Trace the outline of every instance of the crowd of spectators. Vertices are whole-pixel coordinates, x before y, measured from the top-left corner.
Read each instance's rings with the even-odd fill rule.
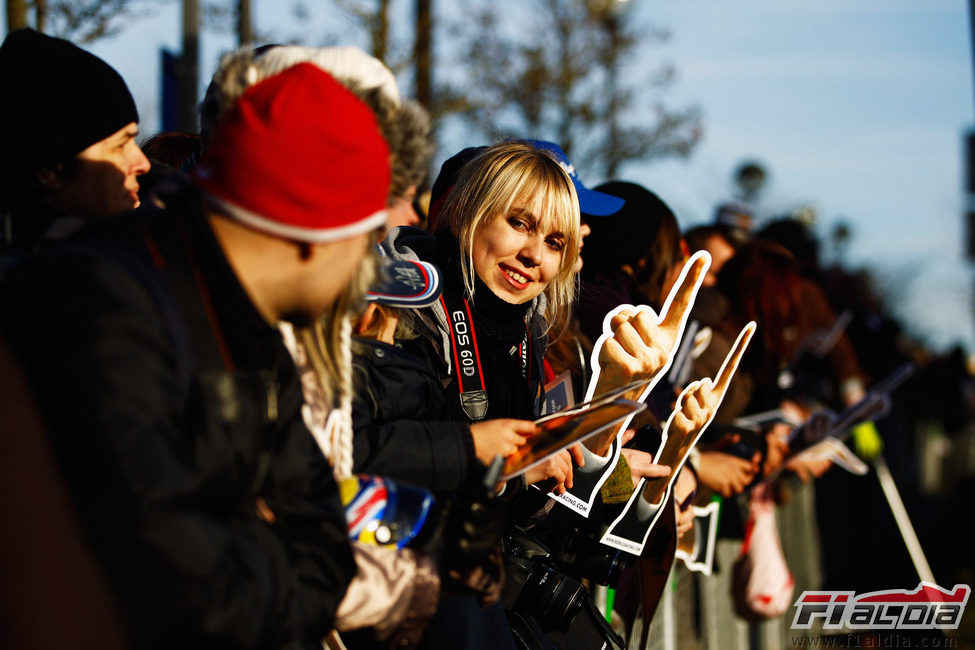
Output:
[[[935,358],[909,342],[864,276],[822,266],[811,230],[788,216],[757,225],[746,204],[721,206],[713,222],[687,229],[657,192],[625,179],[588,188],[559,144],[530,138],[470,144],[427,179],[433,148],[428,115],[400,92],[389,68],[356,48],[279,46],[240,49],[223,56],[200,107],[200,133],[158,133],[139,144],[139,116],[126,84],[108,64],[67,41],[20,29],[0,46],[0,217],[0,366],[4,468],[0,501],[0,647],[416,648],[565,648],[677,647],[782,647],[785,637],[761,626],[788,618],[801,590],[913,588],[918,581],[871,468],[885,458],[910,507],[924,504],[916,523],[937,575],[962,579],[973,569],[962,557],[968,517],[933,531],[932,519],[966,500],[923,500],[918,432],[938,425],[950,439],[967,436],[973,386],[963,350]],[[953,496],[973,479],[962,470],[941,489]],[[907,378],[884,395],[874,389],[898,371]],[[540,418],[591,401],[568,420]],[[852,415],[851,409],[881,402],[888,408]]]

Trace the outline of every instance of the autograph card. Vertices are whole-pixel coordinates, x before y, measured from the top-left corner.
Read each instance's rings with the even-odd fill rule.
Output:
[[[669,466],[672,472],[666,477],[641,480],[623,511],[604,533],[601,542],[612,547],[640,556],[648,536],[663,507],[670,507],[667,496],[690,451],[714,417],[756,328],[756,323],[750,322],[740,333],[713,381],[707,378],[693,382],[684,389],[678,398],[675,409],[665,424],[661,444],[653,458],[655,463]]]
[[[614,372],[614,359],[629,356],[635,359],[651,359],[661,356],[666,359],[626,398],[642,403],[660,379],[665,376],[673,361],[693,304],[711,261],[710,255],[705,251],[699,251],[688,259],[658,315],[648,306],[620,305],[605,316],[603,324],[603,332],[595,343],[591,358],[593,373],[589,386],[587,400],[596,391],[601,377],[608,380]],[[632,418],[632,415],[619,423],[607,457],[591,456],[584,466],[573,469],[573,487],[562,494],[549,493],[550,497],[587,518],[598,493],[618,462],[621,447],[620,437]],[[659,340],[647,340],[630,324],[646,318],[652,321]]]
[[[582,407],[561,411],[534,421],[539,431],[535,434],[513,454],[507,458],[501,480],[508,480],[524,472],[566,448],[619,423],[647,407],[643,404],[620,398],[611,397]]]

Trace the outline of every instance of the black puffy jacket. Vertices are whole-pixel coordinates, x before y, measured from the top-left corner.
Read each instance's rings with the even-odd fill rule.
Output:
[[[353,401],[354,449],[354,470],[358,473],[378,474],[428,488],[435,492],[455,490],[462,485],[476,459],[470,429],[466,424],[449,420],[442,385],[429,363],[396,346],[369,339],[357,339],[354,345],[353,370],[355,397]]]
[[[137,647],[318,648],[355,569],[337,488],[330,469],[301,420],[302,395],[297,373],[277,331],[260,317],[223,254],[190,187],[163,197],[168,209],[153,208],[108,221],[94,234],[45,252],[9,273],[0,287],[0,331],[26,372],[90,546],[104,567]],[[274,512],[273,523],[259,515],[258,503]]]

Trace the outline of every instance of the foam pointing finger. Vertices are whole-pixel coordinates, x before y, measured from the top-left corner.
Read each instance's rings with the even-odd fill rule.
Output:
[[[667,298],[662,309],[662,324],[669,329],[676,330],[685,322],[698,289],[711,262],[710,255],[705,251],[698,251],[686,262],[678,279]]]
[[[638,358],[645,354],[649,351],[649,346],[637,329],[632,323],[627,323],[616,330],[614,338],[630,356]]]
[[[614,338],[608,338],[603,343],[599,351],[599,356],[600,368],[605,367],[614,362],[622,363],[626,358],[630,356],[619,342]]]
[[[723,397],[737,369],[750,341],[756,330],[757,326],[755,322],[751,321],[743,328],[720,369],[714,383],[714,391],[719,397]]]

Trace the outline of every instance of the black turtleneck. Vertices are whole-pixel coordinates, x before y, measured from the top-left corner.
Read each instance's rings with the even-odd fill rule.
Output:
[[[524,351],[527,362],[524,366],[518,346],[533,344],[527,330],[525,318],[532,303],[513,304],[500,300],[478,277],[475,281],[475,291],[470,303],[485,382],[489,400],[487,418],[510,417],[532,419],[534,399],[530,392],[528,373],[533,370],[530,352]]]
[[[534,399],[528,374],[537,374],[531,351],[526,351],[527,364],[524,372],[519,346],[525,344],[533,346],[538,344],[529,333],[525,323],[533,303],[512,304],[500,299],[476,276],[473,296],[469,295],[464,286],[460,265],[458,241],[448,234],[440,233],[437,238],[438,263],[445,272],[444,292],[451,296],[463,296],[468,299],[471,312],[488,402],[487,419],[506,417],[528,419],[534,418]],[[456,377],[452,376],[448,391],[457,391]],[[450,403],[459,404],[458,400],[451,398]]]

